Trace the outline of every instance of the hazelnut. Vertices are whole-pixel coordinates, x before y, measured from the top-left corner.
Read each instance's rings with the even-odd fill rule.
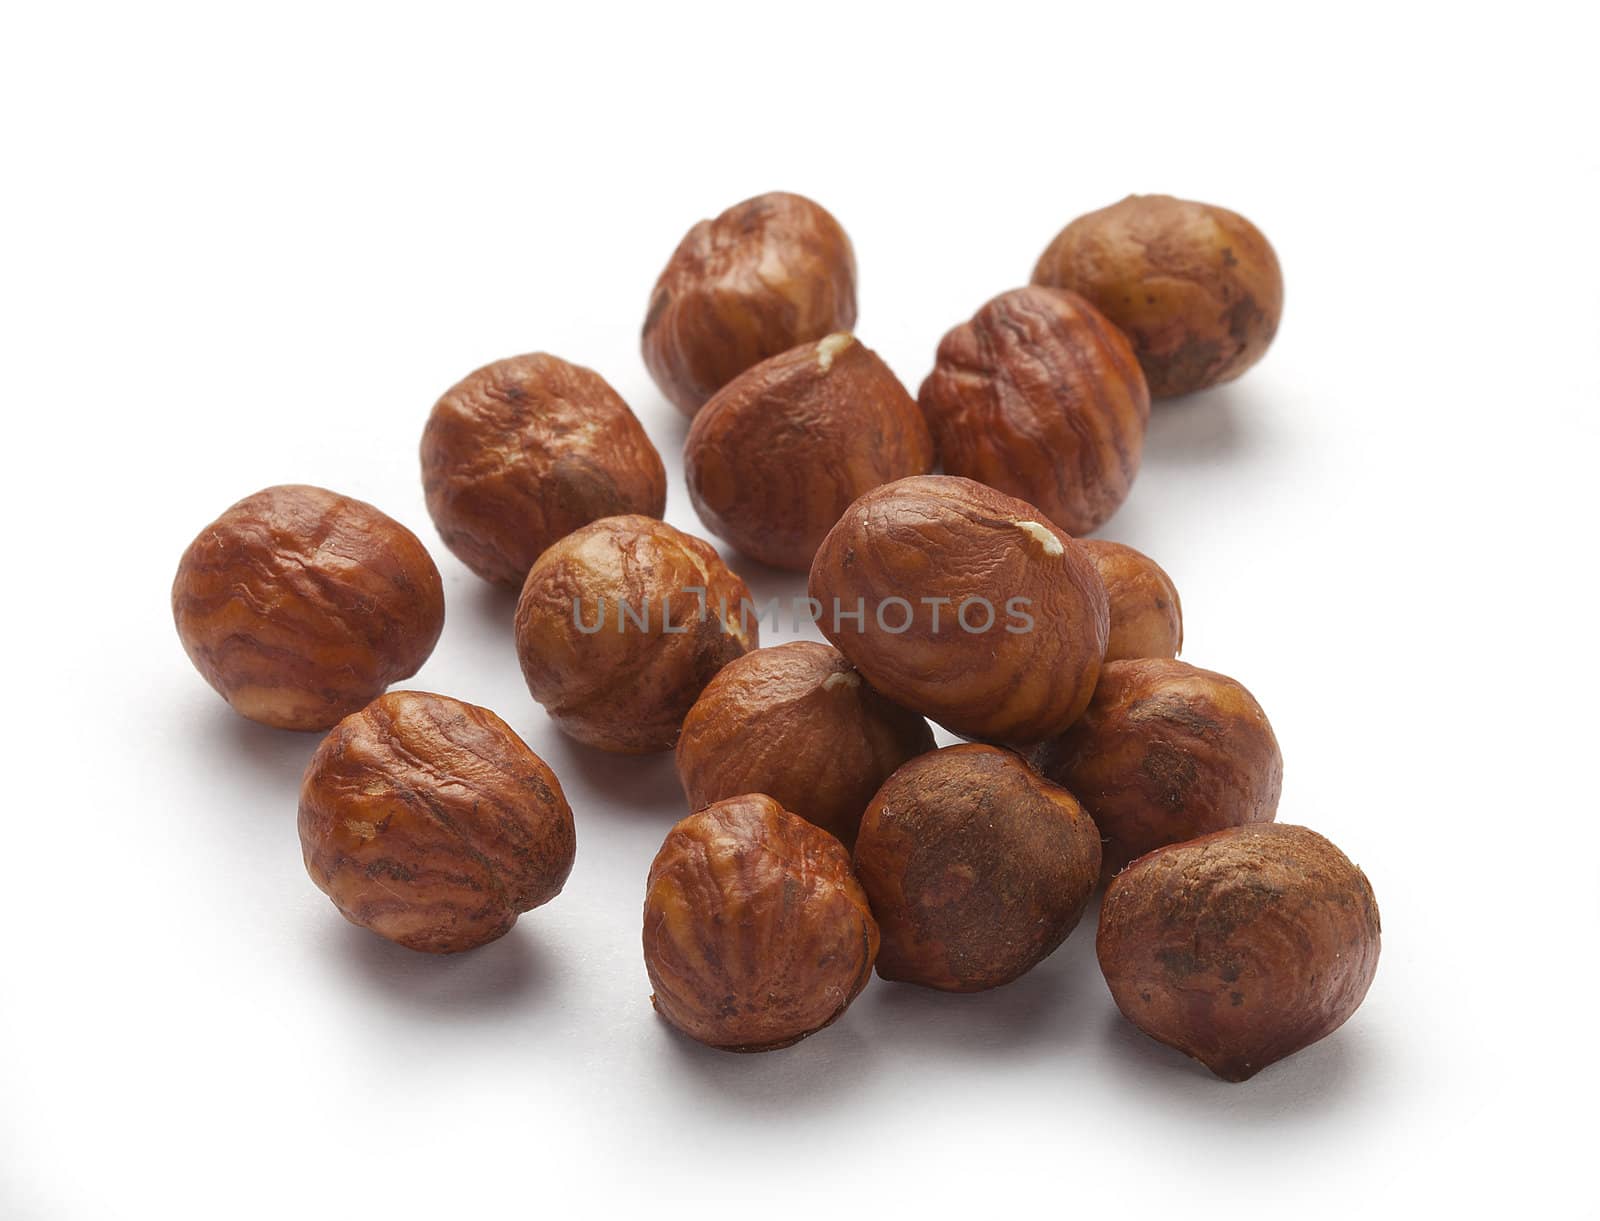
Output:
[[[575,849],[573,816],[555,775],[498,716],[488,710],[444,696],[402,690],[385,695],[339,723],[316,750],[301,785],[299,830],[307,872],[347,919],[411,949],[439,953],[471,949],[506,934],[519,915],[558,896],[573,864]]]
[[[643,359],[659,389],[691,418],[708,398],[745,369],[797,346],[855,326],[855,263],[851,243],[841,226],[826,210],[803,196],[779,192],[761,195],[735,205],[713,220],[697,223],[682,240],[655,284],[642,334]]]
[[[550,544],[597,518],[632,513],[660,517],[666,502],[666,475],[659,455],[626,403],[598,373],[539,352],[501,360],[479,369],[447,391],[434,407],[422,436],[421,462],[428,509],[446,546],[479,577],[506,588],[520,589],[531,565]]]
[[[979,991],[1014,981],[1055,950],[1077,924],[1098,882],[1101,853],[1099,831],[1071,794],[1036,775],[1015,753],[985,745],[956,745],[919,757],[899,769],[875,796],[863,818],[855,852],[856,871],[882,932],[877,969],[879,976],[957,992]]]
[[[1380,922],[1375,897],[1366,876],[1331,842],[1304,827],[1260,824],[1226,829],[1144,855],[1111,883],[1101,908],[1097,956],[1119,1010],[1144,1033],[1201,1061],[1223,1080],[1237,1082],[1331,1034],[1360,1007],[1375,973],[1380,949]]]
[[[643,947],[656,1010],[681,1032],[709,1046],[736,1051],[772,1050],[790,1045],[834,1022],[868,982],[878,947],[878,931],[861,888],[851,872],[849,855],[838,840],[759,793],[720,801],[676,824],[651,865],[644,908]]]
[[[1032,752],[1032,763],[1048,778],[1068,788],[1085,806],[1104,838],[1104,871],[1107,877],[1147,851],[1232,826],[1273,820],[1282,783],[1282,759],[1271,725],[1250,692],[1233,679],[1171,659],[1107,661],[1088,709],[1076,724]]]
[[[530,691],[563,731],[585,743],[612,752],[634,754],[672,749],[686,713],[721,666],[757,646],[758,623],[746,624],[743,612],[750,591],[708,544],[654,518],[630,515],[599,519],[547,548],[530,570],[515,613],[515,637],[522,670]]]
[[[1128,335],[1145,374],[1151,395],[1160,399],[1188,393],[1237,378],[1264,355],[1276,332],[1283,304],[1283,281],[1275,252],[1260,231],[1244,217],[1222,208],[1163,195],[1133,196],[1072,221],[1049,245],[1035,267],[1033,283],[1071,290],[1084,296]]]
[[[1103,540],[1080,540],[1093,563],[1107,594],[1111,629],[1106,654],[1106,661],[1143,658],[1173,658],[1182,650],[1182,612],[1178,593],[1168,574],[1148,556],[1124,544]]]
[[[1005,293],[986,303],[971,319],[948,332],[939,346],[935,368],[918,393],[947,474],[967,476],[1038,506],[1061,528],[1074,535],[1089,533],[1110,518],[1126,498],[1139,466],[1151,402],[1143,377],[1127,339],[1081,296],[1049,288],[1029,287]]]
[[[1092,564],[1078,543],[1033,506],[970,480],[947,475],[906,478],[866,493],[852,505],[822,543],[810,572],[810,594],[820,606],[819,628],[879,692],[959,734],[998,741],[1037,742],[1071,725],[1090,701],[1109,632],[1106,596]]]
[[[740,794],[761,792],[840,839],[848,847],[853,844],[862,813],[880,786],[902,763],[935,747],[932,732],[923,717],[894,705],[873,689],[837,650],[818,642],[802,641],[756,650],[732,661],[712,679],[685,718],[676,749],[677,767],[691,810]]]
[[[837,333],[771,358],[742,373],[716,393],[693,420],[684,453],[686,479],[694,506],[710,530],[753,558],[776,567],[806,571],[823,538],[853,500],[871,488],[905,476],[929,473],[934,463],[933,445],[919,407],[879,357],[847,333]]]
[[[445,610],[441,578],[426,549],[408,529],[367,503],[316,487],[289,485],[268,488],[234,504],[195,538],[182,555],[172,589],[172,609],[183,648],[207,682],[245,717],[277,728],[323,731],[422,667],[441,633]]]

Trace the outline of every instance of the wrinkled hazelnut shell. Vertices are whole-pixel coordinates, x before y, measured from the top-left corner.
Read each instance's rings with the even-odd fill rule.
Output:
[[[1374,894],[1364,874],[1333,844],[1305,827],[1263,824],[1229,829],[1149,853],[1114,879],[1102,904],[1097,942],[1098,959],[1119,1009],[1144,1033],[1201,1061],[1222,1079],[1237,1082],[1331,1034],[1358,1009],[1375,974],[1380,948],[1380,920]]]
[[[672,829],[651,866],[644,909],[644,955],[657,1011],[682,1033],[712,1047],[738,1052],[785,1048],[835,1021],[869,980],[878,945],[878,930],[844,848],[834,837],[784,809],[768,796],[756,794],[721,801],[683,820]]]
[[[1145,852],[1232,826],[1273,820],[1282,784],[1282,760],[1275,736],[1261,707],[1242,685],[1230,678],[1168,658],[1106,662],[1087,712],[1065,732],[1035,749],[1030,758],[1043,775],[1070,790],[1085,806],[1104,838],[1104,873],[1109,876]]]
[[[959,734],[996,741],[1035,743],[1069,726],[1089,703],[1104,653],[1109,625],[1105,593],[1083,549],[1036,507],[970,480],[949,476],[907,478],[869,492],[854,503],[824,540],[810,572],[810,596],[823,604],[818,626],[879,692]],[[864,627],[849,617],[863,608]]]
[[[618,753],[638,754],[672,749],[686,713],[721,666],[758,646],[758,623],[740,614],[749,592],[743,581],[730,571],[710,545],[654,518],[631,515],[599,519],[547,548],[529,572],[515,614],[515,637],[522,670],[530,691],[565,733],[594,747]]]
[[[713,678],[685,718],[676,749],[676,765],[691,811],[736,795],[759,792],[837,837],[847,848],[853,844],[861,816],[881,784],[906,761],[935,747],[932,731],[923,717],[894,705],[870,687],[839,651],[818,642],[800,641],[753,651],[731,662]]]
[[[1103,540],[1080,540],[1096,569],[1109,599],[1110,632],[1106,654],[1106,661],[1145,658],[1173,658],[1182,650],[1182,609],[1177,590],[1167,573],[1148,556],[1124,544]]]
[[[1276,332],[1283,305],[1283,281],[1276,254],[1262,233],[1244,217],[1222,208],[1163,195],[1133,196],[1072,221],[1049,245],[1035,267],[1033,283],[1072,290],[1084,296],[1129,336],[1154,398],[1164,398],[1188,393],[1237,378],[1264,355]]]
[[[469,950],[506,934],[519,915],[559,895],[573,864],[575,849],[573,816],[554,774],[499,717],[485,709],[440,695],[404,691],[387,694],[339,723],[314,753],[300,791],[299,830],[307,872],[347,919],[411,949],[439,953]]]
[[[748,555],[771,566],[806,571],[821,541],[854,499],[872,488],[903,477],[929,473],[934,463],[933,445],[922,414],[901,383],[874,352],[842,332],[798,347],[746,370],[716,393],[695,417],[684,448],[685,473],[692,502],[709,529]]]
[[[851,243],[839,223],[818,204],[795,194],[776,192],[751,198],[692,228],[679,245],[655,285],[642,332],[643,361],[663,394],[691,418],[705,401],[745,369],[797,346],[856,325],[855,262]]]
[[[659,518],[666,504],[666,474],[659,455],[625,402],[598,373],[541,352],[497,361],[471,374],[439,398],[425,427],[420,451],[427,507],[446,546],[479,577],[505,588],[520,589],[531,565],[550,544],[597,518],[633,513]]]
[[[1100,878],[1100,834],[1079,803],[1065,790],[1039,777],[1013,752],[982,745],[956,745],[910,761],[889,778],[867,809],[855,850],[856,871],[880,926],[879,976],[950,991],[975,992],[1014,981],[1055,950],[1077,924]]]
[[[172,589],[172,608],[181,643],[203,677],[242,715],[275,728],[323,731],[419,669],[430,654],[444,626],[444,601],[440,574],[416,535],[369,504],[313,486],[288,485],[268,488],[233,505],[194,539],[182,556]]]
[[[1126,338],[1081,296],[1051,288],[1029,287],[998,295],[942,339],[934,371],[924,380],[918,399],[933,432],[946,473],[970,477],[1037,506],[1070,535],[1087,534],[1109,519],[1126,498],[1138,469],[1151,405],[1143,375]]]

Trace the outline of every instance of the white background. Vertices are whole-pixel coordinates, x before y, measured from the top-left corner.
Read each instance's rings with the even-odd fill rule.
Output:
[[[875,10],[813,3],[689,8],[226,6],[8,6],[0,38],[6,670],[0,968],[0,1218],[581,1215],[622,1203],[671,1214],[721,1205],[754,1215],[1349,1216],[1484,1208],[1555,1217],[1593,1215],[1597,890],[1593,540],[1600,256],[1593,68],[1578,9],[1524,3],[1490,17],[1461,6],[973,5]],[[508,630],[512,599],[488,591],[439,545],[422,506],[415,445],[437,393],[486,360],[542,348],[599,369],[635,407],[669,462],[669,520],[698,531],[678,470],[684,425],[646,378],[636,340],[652,279],[687,226],[737,200],[776,187],[814,195],[849,228],[861,263],[859,333],[915,389],[944,330],[1026,276],[1061,224],[1132,191],[1168,191],[1242,210],[1276,243],[1289,287],[1281,335],[1265,362],[1234,385],[1156,408],[1139,483],[1105,532],[1157,556],[1182,589],[1190,661],[1240,677],[1270,711],[1287,763],[1280,818],[1320,828],[1368,871],[1384,912],[1384,956],[1367,1004],[1337,1035],[1242,1086],[1225,1085],[1120,1021],[1092,960],[1092,920],[1022,982],[964,998],[875,981],[838,1025],[788,1051],[742,1058],[690,1046],[653,1017],[638,942],[643,876],[681,801],[669,758],[612,760],[562,740],[523,689]],[[295,828],[296,782],[316,739],[237,719],[187,665],[169,621],[168,583],[188,538],[240,495],[287,480],[320,483],[377,503],[428,541],[445,576],[449,623],[417,684],[495,708],[558,770],[578,816],[579,858],[565,894],[487,949],[451,958],[418,957],[345,923],[303,874]],[[799,583],[735,561],[763,598]]]

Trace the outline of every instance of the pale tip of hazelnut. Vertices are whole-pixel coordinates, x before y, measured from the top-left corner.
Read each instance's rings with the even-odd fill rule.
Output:
[[[859,688],[861,681],[860,676],[853,671],[842,671],[830,674],[821,684],[823,690],[831,691],[841,688],[847,688],[852,689]]]
[[[853,342],[853,336],[846,332],[837,332],[827,336],[818,342],[816,350],[817,364],[820,371],[828,372],[836,356]]]
[[[1043,524],[1033,521],[1019,521],[1014,524],[1019,529],[1039,543],[1047,556],[1054,558],[1064,555],[1064,547],[1060,539]]]

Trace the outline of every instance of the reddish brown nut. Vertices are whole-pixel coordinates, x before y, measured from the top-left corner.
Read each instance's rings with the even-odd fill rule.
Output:
[[[746,370],[714,395],[695,418],[684,449],[685,473],[694,508],[711,531],[764,564],[806,571],[821,541],[854,499],[868,490],[895,479],[930,472],[934,462],[933,444],[921,412],[900,382],[876,354],[843,332],[789,351]]]
[[[1033,506],[967,479],[948,476],[907,478],[869,492],[854,503],[823,542],[810,573],[810,593],[820,606],[819,627],[876,689],[895,702],[927,716],[956,733],[996,741],[1035,742],[1059,732],[1077,718],[1089,702],[1105,649],[1109,618],[1104,590],[1082,548]]]
[[[1087,711],[1068,731],[1036,748],[1030,759],[1043,775],[1073,792],[1088,810],[1104,838],[1104,873],[1109,876],[1148,851],[1232,826],[1273,820],[1282,783],[1282,759],[1271,725],[1250,692],[1233,679],[1171,659],[1107,661]]]
[[[501,360],[479,369],[447,391],[434,407],[423,434],[420,457],[428,509],[447,547],[479,577],[506,588],[520,589],[533,563],[550,544],[597,518],[633,513],[659,518],[665,507],[667,477],[659,455],[628,406],[598,373],[539,352]]]
[[[798,195],[776,192],[751,198],[692,228],[679,245],[655,285],[643,329],[642,344],[645,363],[658,387],[686,415],[693,416],[707,399],[743,371],[765,359],[834,332],[852,330],[856,320],[855,263],[851,243],[839,223],[818,204]]]
[[[387,694],[339,723],[315,752],[301,785],[299,830],[307,872],[347,919],[411,949],[440,953],[471,949],[506,934],[519,915],[558,896],[575,860],[574,819],[555,775],[498,716],[485,709],[440,695],[404,691]]]
[[[883,782],[908,760],[935,747],[932,732],[923,717],[896,706],[872,689],[838,651],[818,642],[800,641],[753,651],[729,663],[709,684],[687,715],[676,748],[677,767],[691,810],[740,794],[761,792],[852,846],[863,811]]]
[[[1101,850],[1098,830],[1078,802],[1065,790],[1039,777],[1013,752],[983,745],[956,745],[919,757],[899,769],[876,795],[863,818],[855,853],[856,871],[880,926],[882,942],[876,970],[881,977],[957,992],[979,991],[1014,981],[1055,950],[1078,923],[1099,879]]]
[[[1310,829],[1289,825],[1259,825],[1227,829],[1144,855],[1113,881],[1102,904],[1097,942],[1098,959],[1119,1009],[1144,1033],[1195,1058],[1224,1080],[1237,1082],[1331,1034],[1358,1009],[1374,976],[1380,951],[1380,916],[1369,880],[1337,847]]]
[[[531,692],[563,731],[585,743],[611,752],[637,754],[672,749],[687,711],[722,665],[758,646],[758,623],[743,613],[750,591],[708,544],[654,518],[632,515],[604,518],[578,530],[551,546],[530,570],[515,613],[515,635],[522,671]]]
[[[1222,208],[1163,195],[1133,196],[1072,221],[1047,248],[1034,270],[1033,283],[1072,290],[1087,298],[1129,336],[1154,398],[1184,394],[1234,379],[1260,359],[1275,336],[1282,310],[1283,280],[1274,250],[1259,230],[1244,217]]]
[[[369,504],[316,487],[291,485],[268,488],[236,503],[197,536],[182,555],[172,590],[172,608],[182,645],[201,674],[241,715],[276,728],[324,731],[421,667],[443,631],[444,605],[441,577],[424,547],[410,531]]]
[[[709,1046],[731,1051],[764,1051],[790,1045],[834,1022],[868,982],[878,947],[878,930],[840,841],[760,793],[720,801],[678,823],[669,833],[650,870],[644,909],[643,948],[656,1010],[681,1032]]]
[[[945,472],[978,480],[1040,507],[1068,534],[1083,535],[1104,523],[1126,499],[1139,466],[1151,403],[1144,379],[1127,339],[1083,298],[1054,288],[1030,287],[1004,293],[985,304],[971,319],[948,332],[939,346],[936,367],[920,387],[919,400],[934,435]]]
[[[1081,544],[1094,564],[1108,596],[1110,631],[1106,661],[1145,658],[1173,658],[1182,650],[1182,613],[1178,593],[1168,574],[1149,557],[1131,547],[1107,540],[1081,540]]]

